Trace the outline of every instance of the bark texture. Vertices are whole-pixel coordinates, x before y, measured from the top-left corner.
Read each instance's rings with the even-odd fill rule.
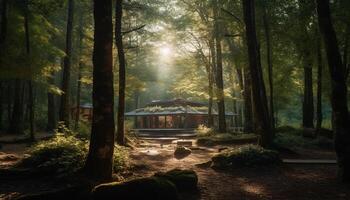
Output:
[[[317,4],[318,19],[321,32],[322,33],[328,60],[328,64],[331,78],[331,101],[333,113],[333,130],[335,138],[335,148],[338,160],[338,173],[340,181],[350,182],[350,129],[349,116],[347,102],[347,91],[345,73],[345,69],[342,63],[336,35],[331,18],[329,3],[329,0],[316,0]]]
[[[125,76],[126,65],[124,49],[123,45],[122,28],[122,0],[118,0],[116,1],[116,5],[115,12],[116,10],[115,17],[116,21],[115,22],[115,40],[118,52],[119,68],[119,94],[118,108],[117,129],[117,143],[121,145],[125,145],[124,121],[125,103],[125,89],[126,85]]]
[[[218,129],[220,133],[225,133],[226,131],[225,107],[224,92],[223,71],[222,51],[222,47],[221,43],[222,39],[221,26],[219,13],[219,9],[217,0],[214,0],[214,5],[213,9],[214,17],[214,26],[216,50],[216,81],[217,91],[216,91],[218,110]]]
[[[67,21],[66,42],[66,47],[65,52],[66,54],[64,58],[63,74],[62,79],[62,91],[64,92],[61,96],[61,101],[59,113],[59,120],[64,122],[64,123],[68,128],[70,124],[70,81],[71,67],[72,45],[73,28],[74,12],[74,0],[69,0],[68,3],[68,17]]]
[[[261,136],[260,145],[266,148],[270,147],[273,138],[272,133],[271,123],[268,110],[268,105],[266,96],[265,85],[263,80],[261,64],[260,59],[260,54],[256,35],[255,14],[255,0],[242,0],[243,4],[244,20],[246,27],[246,35],[248,51],[249,62],[249,66],[252,84],[253,107],[254,109],[254,124],[256,124],[256,132]]]
[[[110,180],[112,176],[114,144],[114,133],[115,129],[114,118],[114,100],[113,77],[113,59],[112,55],[113,37],[112,12],[112,0],[94,0],[94,19],[95,23],[94,36],[93,67],[93,114],[91,136],[89,151],[85,167],[86,174],[94,179],[103,181]]]

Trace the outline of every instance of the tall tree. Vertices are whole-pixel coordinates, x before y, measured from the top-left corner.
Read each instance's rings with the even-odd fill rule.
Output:
[[[317,96],[316,115],[316,130],[318,134],[321,130],[323,117],[322,110],[322,86],[323,68],[323,61],[322,54],[321,41],[320,39],[322,38],[317,37],[319,38],[317,41],[317,70]]]
[[[121,145],[125,145],[124,127],[124,123],[125,101],[125,75],[126,65],[124,49],[123,45],[122,28],[122,20],[123,10],[122,5],[123,1],[121,0],[117,0],[116,2],[115,15],[115,40],[118,52],[119,70],[119,88],[118,107],[117,128],[117,143]]]
[[[303,120],[302,124],[303,128],[314,128],[314,113],[313,92],[312,69],[312,64],[313,66],[312,59],[311,49],[310,47],[311,45],[309,41],[311,40],[308,30],[308,26],[310,17],[311,10],[310,1],[302,0],[298,0],[299,8],[299,20],[300,36],[300,40],[298,41],[298,45],[302,62],[304,73],[304,83],[303,108],[303,113],[302,111]]]
[[[272,136],[272,131],[267,101],[266,94],[261,65],[260,59],[260,55],[258,43],[256,35],[255,14],[255,0],[242,0],[243,6],[244,20],[246,27],[246,37],[248,50],[249,66],[251,78],[254,114],[254,123],[257,127],[256,126],[256,131],[261,137],[260,144],[264,147],[268,147],[271,145],[273,137]]]
[[[87,175],[97,180],[108,180],[112,178],[114,143],[114,133],[115,129],[114,116],[114,99],[113,76],[113,57],[112,53],[113,39],[112,8],[112,0],[94,0],[94,23],[95,21],[94,38],[93,65],[93,115],[92,124],[90,145],[85,168]]]
[[[213,4],[214,26],[214,30],[216,49],[216,83],[217,89],[216,89],[218,109],[218,118],[219,132],[222,133],[226,132],[226,128],[225,109],[224,92],[223,71],[222,50],[222,44],[221,46],[222,39],[222,35],[221,26],[218,3],[217,0],[213,0]]]
[[[47,93],[47,97],[48,103],[47,101],[48,106],[47,113],[47,125],[46,130],[50,132],[54,131],[55,127],[56,128],[57,119],[55,96],[53,92],[52,91],[48,91]],[[51,74],[49,78],[48,76],[48,83],[52,85],[56,84],[55,83],[54,78],[54,74]]]
[[[1,62],[2,51],[4,48],[5,40],[7,32],[7,7],[8,1],[6,0],[2,0],[0,3],[0,14],[1,12],[0,19],[0,65],[2,65]],[[4,114],[3,102],[5,91],[5,85],[3,81],[0,81],[0,131],[3,127],[3,112]]]
[[[32,79],[33,79],[32,71],[32,67],[30,62],[27,62],[29,67],[30,67],[30,77],[28,81],[28,102],[29,112],[30,132],[30,138],[33,142],[35,139],[34,133],[35,129],[34,124],[35,119],[34,110],[34,104],[33,87],[33,83]],[[24,23],[25,37],[27,60],[30,60],[31,49],[30,42],[29,23],[29,15],[28,4],[28,0],[24,0]]]
[[[345,69],[342,63],[341,56],[339,49],[337,38],[332,21],[329,0],[316,0],[317,4],[318,19],[319,25],[323,38],[327,55],[329,68],[331,79],[331,101],[333,113],[333,130],[335,138],[335,148],[338,160],[338,174],[341,181],[350,182],[350,127],[347,100],[347,90],[345,74]]]
[[[269,90],[270,91],[269,98],[270,117],[273,129],[275,126],[274,107],[273,78],[273,69],[272,52],[271,37],[271,33],[269,17],[268,6],[266,1],[263,10],[263,24],[265,36],[266,44],[266,53],[268,70],[268,74]]]
[[[79,61],[78,66],[79,64],[78,71],[77,89],[76,98],[76,102],[75,129],[77,130],[79,126],[80,114],[80,108],[81,90],[81,84],[82,74],[83,64],[82,59],[83,41],[84,34],[83,19],[83,13],[80,13],[79,20],[79,26],[78,30],[79,38]]]
[[[252,96],[252,83],[250,73],[249,66],[248,66],[244,68],[243,74],[244,80],[243,84],[244,88],[243,90],[244,106],[244,132],[247,133],[252,133],[254,130],[253,115]]]
[[[62,88],[63,93],[61,96],[61,101],[59,113],[59,120],[64,122],[64,124],[68,127],[69,127],[70,115],[70,78],[71,68],[72,46],[73,29],[74,13],[74,0],[69,0],[68,3],[68,16],[67,20],[66,41],[66,45],[64,61],[62,80]]]

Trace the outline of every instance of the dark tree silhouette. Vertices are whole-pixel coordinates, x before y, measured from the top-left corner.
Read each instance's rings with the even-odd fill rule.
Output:
[[[331,101],[333,113],[333,130],[335,138],[335,148],[338,160],[339,177],[343,182],[350,182],[350,129],[349,116],[347,102],[347,90],[345,74],[345,69],[342,62],[337,40],[332,21],[329,4],[329,0],[316,0],[317,4],[317,8],[319,25],[323,38],[328,59],[328,63],[331,79]]]
[[[224,92],[223,71],[222,50],[222,44],[221,46],[222,38],[221,27],[222,23],[220,21],[219,9],[217,0],[213,0],[214,6],[213,5],[214,24],[215,41],[216,47],[216,79],[215,77],[217,89],[216,95],[217,94],[218,116],[218,123],[219,127],[218,128],[220,133],[225,133],[226,131],[225,109]]]
[[[246,37],[248,50],[249,66],[252,86],[252,90],[254,114],[254,122],[256,131],[261,137],[260,144],[264,147],[270,147],[272,140],[272,131],[267,101],[266,94],[261,65],[260,58],[260,54],[256,35],[255,14],[255,0],[242,0],[243,4],[244,21],[246,26]]]
[[[74,0],[69,0],[68,3],[68,17],[67,22],[66,41],[66,45],[64,61],[62,80],[62,91],[64,92],[61,97],[61,101],[59,113],[59,120],[64,122],[67,127],[69,127],[69,122],[70,116],[69,118],[70,110],[70,79],[71,67],[72,45],[73,30],[74,12]]]
[[[91,136],[90,146],[85,168],[86,175],[98,180],[107,180],[111,179],[113,162],[114,140],[115,123],[114,122],[114,100],[113,77],[113,59],[112,55],[113,37],[112,12],[112,0],[94,0],[94,19],[95,23],[94,38],[93,65],[93,114]]]
[[[121,145],[125,145],[124,127],[124,123],[125,101],[125,72],[126,64],[123,43],[121,27],[122,29],[122,4],[123,0],[117,0],[116,2],[115,15],[115,40],[118,52],[119,68],[119,94],[117,123],[117,143]]]

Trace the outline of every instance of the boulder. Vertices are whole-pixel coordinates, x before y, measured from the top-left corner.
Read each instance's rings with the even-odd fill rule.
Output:
[[[180,147],[177,147],[174,153],[175,158],[180,159],[182,159],[186,157],[191,154],[192,150],[191,152],[191,149],[188,148],[183,146],[178,146]]]
[[[188,191],[197,190],[198,178],[198,177],[195,171],[191,170],[184,170],[178,169],[174,169],[167,172],[163,173],[160,172],[155,174],[155,177],[159,177],[164,178],[175,184],[177,188],[180,192],[183,191]]]
[[[155,200],[178,200],[178,193],[175,185],[167,179],[160,177],[153,176],[155,177],[142,178],[136,179],[122,183],[116,182],[98,185],[93,189],[92,194],[93,199],[98,200],[102,199],[105,200],[128,199],[129,200],[140,200],[144,199],[146,200],[150,199]]]

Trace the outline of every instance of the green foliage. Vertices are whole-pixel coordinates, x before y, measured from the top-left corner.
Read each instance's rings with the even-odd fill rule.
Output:
[[[85,162],[88,151],[89,144],[87,140],[83,140],[78,138],[73,135],[64,134],[60,133],[55,135],[55,137],[47,141],[42,141],[38,143],[31,147],[28,151],[29,157],[24,158],[19,165],[19,167],[37,168],[44,171],[50,172],[54,174],[61,175],[67,175],[75,173],[78,170],[82,168]],[[126,168],[128,164],[127,160],[128,154],[126,148],[115,145],[113,159],[113,168],[115,172],[121,171]],[[63,127],[62,130],[66,133],[71,133],[73,132]]]
[[[209,128],[204,125],[199,125],[197,129],[195,130],[195,134],[196,133],[198,137],[203,137],[212,136],[214,134],[214,130],[211,128]]]
[[[76,137],[83,139],[90,139],[91,129],[91,124],[89,122],[79,121],[79,123],[78,130],[74,131],[77,133],[75,133]]]
[[[255,166],[268,165],[272,165],[281,163],[281,160],[277,151],[268,150],[256,145],[246,145],[238,148],[232,148],[225,150],[212,158],[213,166],[219,168],[229,168],[249,166],[251,167]]]
[[[333,147],[333,140],[329,138],[322,136],[321,136],[314,138],[307,138],[303,137],[303,130],[301,129],[296,128],[288,126],[284,126],[276,129],[276,136],[274,140],[274,144],[278,147],[291,148],[291,149],[303,147],[302,148],[308,147],[309,148],[313,148],[317,147],[322,148],[327,148],[329,149]]]
[[[70,174],[75,172],[79,169],[82,168],[88,151],[88,143],[84,141],[78,139],[73,136],[67,136],[57,135],[52,139],[45,141],[40,142],[31,147],[28,152],[30,156],[24,159],[19,165],[23,167],[37,168],[57,174]]]

